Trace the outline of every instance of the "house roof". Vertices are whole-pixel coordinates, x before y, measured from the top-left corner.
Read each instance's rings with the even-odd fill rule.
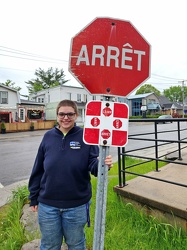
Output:
[[[133,95],[126,98],[130,100],[133,99],[140,99],[138,98],[142,99],[140,98],[145,98],[153,94],[155,95],[154,92],[150,92],[152,93],[147,93],[143,94]]]
[[[148,103],[147,106],[148,111],[149,110],[153,110],[160,109],[160,105],[157,103]]]
[[[18,91],[14,89],[4,85],[0,83],[0,87],[1,87],[8,90],[16,93],[19,104],[20,102],[20,96],[19,91]]]
[[[180,103],[174,102],[171,107],[173,109],[183,109],[183,107]]]
[[[166,110],[171,109],[172,103],[168,103],[170,104],[163,104],[161,105],[163,109],[164,108]]]
[[[28,105],[34,105],[41,106],[45,106],[45,104],[43,103],[36,102],[34,101],[21,99],[20,102],[21,104]]]
[[[170,104],[171,107],[172,103],[167,97],[163,96],[158,96],[159,101],[161,106],[163,105]]]
[[[18,91],[14,89],[0,83],[0,87],[2,87],[9,90],[16,92],[18,92]]]

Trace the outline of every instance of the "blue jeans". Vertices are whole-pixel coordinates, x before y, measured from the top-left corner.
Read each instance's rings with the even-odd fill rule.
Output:
[[[42,236],[41,239],[41,243],[40,250],[60,250],[62,245],[63,237],[68,246],[68,250],[86,250],[86,242],[84,230],[85,225],[88,219],[89,212],[88,209],[88,204],[73,208],[63,209],[58,208],[39,203],[38,212],[38,219]]]

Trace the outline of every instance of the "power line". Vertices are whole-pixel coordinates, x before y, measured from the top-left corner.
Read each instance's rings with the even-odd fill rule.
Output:
[[[57,62],[43,60],[38,59],[28,58],[21,57],[8,55],[0,54],[0,56],[4,56],[16,58],[27,60],[36,61],[46,62],[50,63],[61,63],[60,62]],[[66,64],[66,61],[61,61],[62,64],[62,62],[65,62]]]
[[[4,46],[0,46],[0,51],[3,51],[9,53],[17,54],[22,56],[9,55],[5,54],[0,54],[0,56],[3,56],[15,58],[26,60],[37,61],[49,63],[58,63],[56,64],[63,63],[68,63],[68,61],[67,60],[52,58],[41,55],[36,54],[15,49],[9,48]],[[151,76],[151,78],[159,80],[163,82],[155,83],[149,83],[152,84],[170,84],[170,85],[174,84],[174,85],[179,83],[169,82],[167,83],[162,81],[168,81],[172,80],[180,81],[184,81],[184,79],[174,78],[166,76],[164,76],[152,73]],[[17,69],[11,69],[14,70],[19,70]],[[21,57],[23,56],[28,56],[26,57]],[[35,58],[32,58],[33,56]],[[3,68],[4,67],[0,67],[1,68]],[[5,68],[5,69],[9,69],[7,68]],[[30,56],[31,58],[29,58]],[[21,71],[23,71],[22,69]]]
[[[5,52],[17,54],[24,55],[32,57],[47,59],[57,61],[63,62],[67,62],[69,61],[65,60],[53,58],[48,57],[41,55],[31,53],[19,50],[17,50],[10,48],[2,46],[0,46],[0,48],[4,48],[2,49],[0,49],[1,51],[5,51]]]
[[[33,70],[28,70],[20,69],[10,68],[4,67],[0,67],[1,69],[10,70],[24,71],[29,72],[33,72]]]
[[[156,74],[153,73],[152,75],[154,76],[154,75],[162,78],[166,78],[166,80],[175,80],[180,81],[181,80],[182,81],[184,79],[175,78],[164,76],[163,76]],[[157,78],[156,77],[156,79],[157,79]]]

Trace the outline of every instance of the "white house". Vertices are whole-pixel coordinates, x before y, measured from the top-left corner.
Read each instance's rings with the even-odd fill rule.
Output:
[[[97,96],[89,94],[89,93],[86,89],[81,86],[79,87],[63,85],[62,85],[39,91],[36,93],[30,94],[29,99],[31,101],[42,103],[44,103],[45,107],[45,115],[44,115],[46,120],[56,120],[56,109],[57,105],[60,101],[64,99],[68,99],[76,102],[76,103],[78,107],[79,116],[77,122],[77,123],[81,124],[84,122],[85,106],[88,101],[95,100],[101,100],[104,98],[101,96],[97,95]]]
[[[5,122],[10,123],[16,120],[18,116],[17,104],[20,103],[20,97],[19,92],[11,88],[4,85],[0,84],[0,121],[4,121]]]

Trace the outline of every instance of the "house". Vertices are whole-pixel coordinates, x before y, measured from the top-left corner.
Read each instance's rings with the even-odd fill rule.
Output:
[[[80,125],[84,123],[85,108],[86,104],[88,101],[97,100],[103,100],[103,97],[98,95],[97,96],[93,95],[90,94],[86,89],[81,86],[79,87],[63,85],[59,85],[52,88],[45,89],[37,92],[37,93],[30,94],[29,99],[31,101],[37,102],[41,104],[42,102],[45,106],[44,120],[56,120],[56,108],[59,102],[64,99],[68,99],[76,102],[78,109],[79,115],[76,123]]]
[[[29,100],[24,100],[20,98],[19,92],[9,87],[0,84],[0,121],[4,121],[8,123],[16,122],[17,121],[22,122],[26,122],[42,120],[51,120],[56,121],[56,108],[59,102],[64,99],[67,99],[75,101],[78,107],[79,116],[77,122],[78,126],[84,124],[85,109],[87,102],[94,100],[98,100],[100,101],[105,100],[103,95],[91,95],[86,89],[82,87],[69,86],[65,84],[42,90],[29,95]],[[182,104],[170,102],[166,97],[162,96],[158,96],[153,93],[148,93],[144,94],[136,95],[125,97],[113,97],[112,101],[118,102],[125,103],[129,106],[129,116],[142,116],[145,110],[147,114],[163,113],[161,114],[183,114],[183,109],[187,111],[187,106],[183,106]]]
[[[7,123],[17,122],[20,121],[20,122],[24,122],[36,119],[41,119],[44,115],[44,103],[38,103],[27,100],[24,100],[20,99],[20,95],[18,91],[2,84],[0,84],[0,122],[3,121]]]
[[[17,104],[18,112],[18,118],[15,120],[18,121],[24,122],[28,121],[39,120],[43,120],[44,118],[44,112],[45,104],[43,103],[36,102],[28,100],[24,100],[22,99],[21,98],[20,103]]]
[[[163,114],[169,114],[170,116],[171,112],[172,103],[167,97],[163,96],[158,96],[158,98],[162,111]]]
[[[169,114],[173,116],[174,117],[181,117],[186,113],[185,111],[187,110],[187,106],[184,100],[184,107],[182,103],[176,102],[171,102],[167,97],[163,96],[159,96],[158,98],[161,106],[162,108],[162,113],[165,114]],[[184,112],[183,110],[184,108]]]
[[[147,93],[143,94],[128,96],[127,99],[127,103],[129,107],[129,116],[138,116],[142,115],[142,108],[144,105],[146,112],[147,110],[147,114],[153,114],[160,111],[161,109],[161,108],[158,97],[153,93]]]
[[[4,85],[0,84],[0,121],[3,121],[7,123],[11,123],[11,122],[15,121],[18,116],[17,103],[20,103],[20,96],[18,91]]]

